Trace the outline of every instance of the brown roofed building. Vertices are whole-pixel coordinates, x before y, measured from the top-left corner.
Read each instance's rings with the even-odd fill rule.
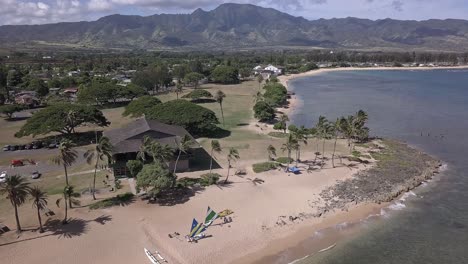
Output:
[[[115,162],[113,166],[114,170],[114,175],[118,177],[127,176],[128,170],[125,163],[129,160],[135,160],[138,152],[145,136],[148,136],[163,145],[168,145],[174,149],[174,159],[168,163],[169,169],[173,170],[177,153],[177,145],[185,134],[193,138],[183,127],[165,124],[155,120],[151,120],[144,118],[142,118],[132,122],[123,128],[106,131],[104,132],[104,136],[108,137],[113,147],[113,157]],[[191,150],[190,152],[181,155],[177,165],[177,171],[188,171],[190,167]],[[193,148],[200,148],[199,144],[194,140]],[[147,160],[153,160],[149,156]]]

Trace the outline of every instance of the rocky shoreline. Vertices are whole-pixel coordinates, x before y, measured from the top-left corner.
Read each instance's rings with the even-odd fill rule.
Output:
[[[314,216],[318,217],[330,211],[341,210],[347,211],[349,206],[367,202],[380,204],[386,202],[391,202],[402,194],[416,188],[439,172],[442,163],[438,160],[405,144],[392,140],[381,140],[378,145],[373,143],[366,146],[368,155],[372,158],[372,167],[358,173],[351,179],[339,182],[335,185],[325,190],[320,194],[320,198],[326,202],[324,206],[320,207]]]

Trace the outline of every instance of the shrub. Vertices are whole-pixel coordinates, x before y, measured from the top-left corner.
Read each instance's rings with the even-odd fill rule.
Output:
[[[279,138],[285,138],[289,135],[288,133],[278,132],[272,132],[268,133],[269,136]]]
[[[253,164],[253,170],[255,173],[259,173],[268,171],[276,169],[278,166],[279,165],[275,162],[262,162],[264,163],[259,163]]]
[[[352,153],[353,156],[356,157],[360,157],[361,156],[361,152],[357,151],[358,150],[353,150]]]
[[[101,201],[96,202],[90,205],[89,208],[93,210],[106,208],[114,206],[118,206],[127,204],[134,200],[134,194],[129,192],[126,193],[117,195],[117,196],[110,198],[105,199]]]
[[[133,178],[141,171],[143,167],[143,163],[139,160],[129,160],[128,162],[127,160],[126,166],[129,170],[130,174],[129,177]]]
[[[176,188],[187,188],[192,187],[196,184],[200,183],[201,179],[199,178],[191,178],[183,177],[185,178],[178,179],[176,183]]]
[[[271,82],[264,86],[265,92],[263,96],[268,103],[275,107],[278,106],[285,104],[287,100],[287,90],[282,84],[273,82]]]
[[[276,162],[280,163],[285,164],[292,162],[293,160],[292,158],[284,157],[280,157],[276,159]]]
[[[209,135],[216,131],[217,125],[219,122],[214,112],[197,104],[183,100],[173,100],[155,106],[148,110],[146,117],[150,119],[156,119],[166,124],[177,125],[184,127],[189,132],[194,135]]]
[[[216,184],[222,176],[220,174],[216,173],[207,173],[202,175],[201,176],[201,185],[203,186],[207,186]]]
[[[199,99],[202,98],[212,98],[213,96],[211,93],[205,90],[201,89],[197,89],[181,97],[184,98],[189,98],[193,100]]]

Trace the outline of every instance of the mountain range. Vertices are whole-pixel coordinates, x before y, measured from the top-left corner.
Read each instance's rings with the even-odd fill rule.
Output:
[[[110,15],[91,22],[68,22],[39,25],[8,25],[0,26],[0,46],[15,46],[21,44],[32,44],[102,48],[145,49],[205,49],[209,47],[217,49],[248,48],[294,47],[308,48],[317,47],[338,49],[373,50],[412,50],[463,51],[468,50],[468,21],[451,19],[444,20],[406,21],[388,19],[374,20],[351,18],[308,20],[304,18],[290,15],[271,8],[265,8],[248,4],[223,4],[211,11],[197,10],[190,14],[161,14],[149,16],[123,15]]]

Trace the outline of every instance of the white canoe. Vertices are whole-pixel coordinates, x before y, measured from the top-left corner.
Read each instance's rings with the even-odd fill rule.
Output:
[[[145,248],[144,249],[145,253],[150,260],[153,264],[161,264],[161,262],[168,262],[158,253],[160,252],[156,252],[157,257],[150,252],[150,251]],[[159,259],[157,258],[158,256],[159,258]]]

